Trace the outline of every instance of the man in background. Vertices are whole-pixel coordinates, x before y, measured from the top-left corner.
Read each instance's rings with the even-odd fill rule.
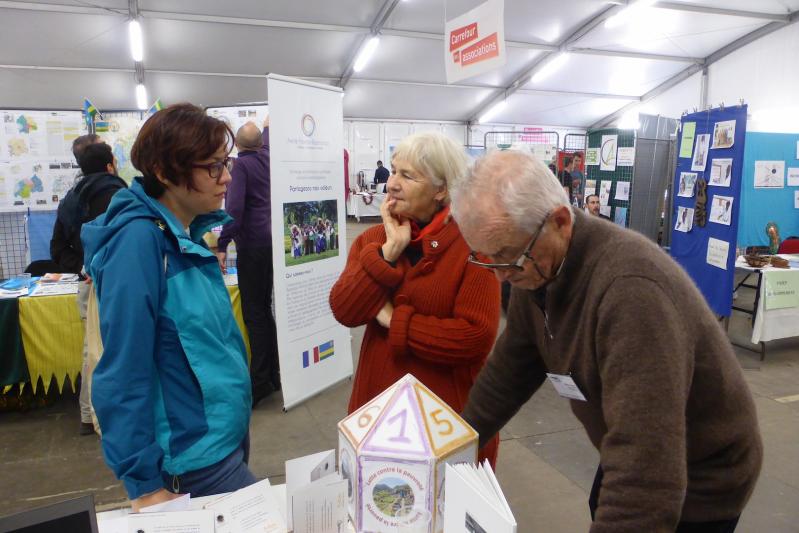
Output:
[[[262,132],[253,122],[246,122],[236,133],[235,139],[238,155],[231,172],[232,180],[227,189],[225,209],[234,220],[224,226],[218,241],[217,257],[222,271],[226,272],[227,247],[231,240],[235,241],[237,253],[237,266],[242,312],[249,336],[251,352],[250,374],[254,407],[262,400],[281,388],[276,330],[272,309],[273,274],[271,220],[271,185],[269,137],[269,116],[264,120]]]
[[[574,198],[573,179],[572,173],[574,160],[571,156],[566,156],[563,161],[564,165],[563,169],[558,174],[559,180],[564,188],[568,193],[570,202],[573,202]]]
[[[584,178],[583,167],[583,163],[584,159],[583,152],[578,151],[578,152],[573,153],[573,167],[571,172],[572,180],[572,190],[574,195],[578,201],[578,206],[583,206],[583,201],[582,194]]]
[[[383,162],[378,159],[373,181],[376,186],[376,190],[379,192],[385,192],[385,185],[387,182],[390,175],[389,170],[383,166]],[[384,184],[381,189],[380,184]]]
[[[105,212],[114,194],[119,190],[127,187],[126,183],[118,176],[111,147],[94,135],[81,136],[73,142],[73,151],[79,164],[82,176],[60,202],[50,244],[51,259],[60,266],[61,272],[79,274],[82,278],[83,262],[83,251],[80,235],[82,225]],[[91,412],[91,403],[88,390],[88,356],[86,340],[84,334],[84,343],[81,385],[79,399],[81,414],[80,435],[89,435],[94,433]],[[77,302],[80,316],[85,328],[86,313],[89,291],[88,281],[78,285]]]
[[[601,206],[599,196],[595,194],[591,194],[586,197],[585,205],[588,213],[592,215],[600,217],[605,219],[610,220],[606,215],[601,214],[600,209]]]

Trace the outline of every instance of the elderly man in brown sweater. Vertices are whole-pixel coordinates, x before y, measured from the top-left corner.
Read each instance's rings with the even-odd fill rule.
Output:
[[[571,408],[600,454],[600,464],[589,501],[593,522],[590,532],[732,532],[755,486],[762,462],[762,447],[753,400],[725,333],[686,273],[654,244],[638,234],[571,209],[561,185],[544,164],[521,152],[494,152],[478,162],[471,176],[456,187],[451,208],[465,238],[474,251],[468,260],[495,271],[498,278],[514,285],[505,329],[471,391],[463,416],[480,433],[480,443],[488,442],[549,377],[559,394],[570,399]]]

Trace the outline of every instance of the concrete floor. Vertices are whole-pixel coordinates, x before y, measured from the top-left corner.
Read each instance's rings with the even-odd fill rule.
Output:
[[[587,500],[598,457],[566,403],[547,383],[503,430],[497,474],[522,532],[541,531],[566,532],[587,530],[590,522]],[[125,492],[104,464],[98,438],[77,436],[79,417],[76,396],[65,394],[56,404],[24,413],[0,413],[2,436],[0,443],[2,482],[0,486],[0,515],[93,492],[100,511],[125,505]],[[799,394],[799,339],[769,342],[767,357],[762,363],[756,353],[735,348],[757,405],[765,447],[765,464],[757,487],[737,530],[743,532],[799,532],[799,401],[783,404],[776,399]],[[337,446],[336,422],[344,417],[352,383],[346,381],[284,414],[281,409],[282,403],[278,395],[263,401],[253,413],[251,426],[252,452],[250,466],[258,477],[269,477],[273,483],[283,483],[285,460]],[[742,343],[751,334],[748,317],[736,312],[730,323],[730,337]],[[357,359],[363,328],[353,329],[352,348]],[[349,242],[368,225],[349,222]],[[739,303],[751,302],[751,294],[740,294]]]

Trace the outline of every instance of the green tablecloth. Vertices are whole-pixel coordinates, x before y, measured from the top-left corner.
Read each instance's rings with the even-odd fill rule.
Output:
[[[29,381],[29,373],[23,346],[19,320],[18,299],[12,298],[10,299],[0,299],[0,386],[12,385]]]

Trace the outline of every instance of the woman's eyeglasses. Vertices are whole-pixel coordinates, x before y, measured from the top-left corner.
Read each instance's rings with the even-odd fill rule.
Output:
[[[222,161],[206,164],[195,164],[191,166],[194,168],[200,168],[205,169],[208,171],[210,178],[215,180],[218,182],[224,173],[224,170],[232,171],[234,158],[227,157]]]

